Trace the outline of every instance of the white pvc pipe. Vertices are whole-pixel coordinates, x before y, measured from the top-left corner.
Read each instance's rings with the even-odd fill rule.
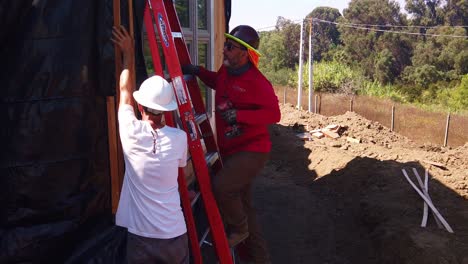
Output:
[[[432,200],[429,195],[428,188],[428,171],[426,168],[425,173],[425,178],[424,185],[421,178],[416,168],[412,168],[414,173],[415,174],[421,189],[426,197],[432,202]],[[426,227],[427,223],[428,211],[428,206],[426,202],[424,202],[424,206],[423,211],[424,209],[423,215],[423,219],[421,225],[421,227]],[[439,228],[443,228],[438,218],[433,214],[433,216]]]
[[[420,195],[422,199],[426,202],[433,212],[439,219],[448,232],[453,233],[455,232],[453,230],[447,222],[442,216],[437,209],[433,204],[418,188],[412,181],[404,169],[402,169],[402,171],[407,180],[416,192]]]
[[[312,18],[310,18],[310,20],[309,27],[310,25],[309,34],[309,51],[308,64],[309,76],[308,85],[309,89],[308,98],[308,113],[312,112],[312,108],[313,88],[313,55],[312,36],[312,31],[313,33],[312,27],[313,23],[312,22]]]

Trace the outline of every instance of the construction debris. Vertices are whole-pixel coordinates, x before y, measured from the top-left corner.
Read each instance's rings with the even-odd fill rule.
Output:
[[[325,136],[335,139],[339,138],[340,136],[338,133],[324,129],[323,131],[322,129],[322,132]]]
[[[415,168],[413,171],[415,174],[417,178],[419,183],[423,188],[419,189],[413,182],[410,178],[405,170],[406,169],[402,169],[403,174],[407,180],[413,188],[421,197],[424,201],[424,207],[423,218],[421,226],[425,226],[427,222],[427,210],[429,210],[425,207],[428,206],[432,211],[435,216],[443,226],[450,233],[454,233],[453,229],[452,229],[448,223],[442,216],[435,206],[433,205],[432,201],[429,196],[428,191],[427,179],[425,179],[426,183],[427,184],[423,185],[420,177]],[[427,176],[427,171],[426,174]]]
[[[339,136],[348,128],[335,124],[331,124],[323,128],[318,129],[308,130],[309,127],[307,125],[307,131],[298,133],[295,135],[303,140],[309,141],[314,140],[311,138],[315,138],[320,139],[326,136],[333,139],[337,139],[341,137]],[[293,130],[298,130],[299,126],[296,122],[293,126]]]
[[[348,137],[345,139],[349,142],[354,143],[361,143],[361,139],[359,138]]]
[[[427,160],[420,160],[431,165],[444,169],[446,169],[446,166],[444,164],[440,163]]]
[[[296,134],[296,136],[305,141],[312,141],[313,139],[312,140],[312,135],[308,132],[303,132],[305,133],[300,133]]]
[[[324,137],[324,134],[322,132],[318,131],[319,132],[315,132],[311,135],[319,139]]]
[[[312,137],[320,139],[326,136],[333,139],[337,139],[341,137],[341,135],[347,128],[346,126],[342,126],[335,124],[330,124],[323,128],[315,129],[308,131],[312,136]],[[357,140],[359,141],[354,143],[360,143],[360,139]]]

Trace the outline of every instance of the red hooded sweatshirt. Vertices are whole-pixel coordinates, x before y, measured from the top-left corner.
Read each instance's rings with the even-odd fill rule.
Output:
[[[226,137],[225,132],[229,125],[222,119],[218,109],[215,113],[215,118],[217,134],[217,141],[222,156],[227,156],[240,151],[261,152],[270,152],[271,148],[270,136],[268,130],[268,125],[279,122],[281,115],[277,97],[271,84],[257,68],[251,65],[247,70],[239,74],[233,73],[228,73],[227,69],[224,65],[216,72],[211,72],[200,66],[198,76],[205,84],[216,91],[215,96],[215,106],[219,105],[227,100],[229,100],[237,111],[236,121],[241,130],[241,135],[232,138]]]

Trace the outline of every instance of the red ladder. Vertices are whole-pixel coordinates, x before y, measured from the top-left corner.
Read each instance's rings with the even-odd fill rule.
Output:
[[[185,177],[184,171],[180,168],[178,180],[180,196],[189,235],[193,263],[203,263],[201,249],[204,244],[206,238],[210,233],[219,263],[224,264],[229,264],[233,263],[223,224],[211,187],[210,170],[214,175],[222,168],[222,164],[214,136],[196,79],[185,80],[181,70],[181,65],[191,64],[190,56],[188,52],[174,5],[172,0],[147,0],[144,11],[144,20],[156,75],[164,75],[155,32],[159,33],[159,43],[162,48],[167,68],[178,104],[178,111],[182,129],[186,131],[188,136],[188,145],[199,191],[194,197],[190,197]],[[200,232],[201,239],[199,240],[192,207],[198,202],[201,195],[209,227]],[[165,115],[166,123],[171,126],[175,126],[173,115]]]

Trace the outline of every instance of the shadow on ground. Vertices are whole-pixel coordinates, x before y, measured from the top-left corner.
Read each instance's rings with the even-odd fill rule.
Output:
[[[416,264],[447,263],[468,263],[468,204],[466,200],[433,178],[429,184],[429,190],[435,205],[454,230],[454,235],[438,228],[430,214],[427,228],[420,227],[423,210],[423,201],[406,180],[401,171],[404,167],[412,175],[411,168],[415,168],[424,176],[424,168],[418,163],[402,163],[391,160],[380,160],[364,157],[355,157],[343,167],[332,171],[327,175],[317,178],[317,174],[309,168],[310,160],[323,153],[304,147],[304,142],[296,137],[294,128],[276,125],[271,128],[273,147],[271,158],[261,177],[256,180],[254,191],[255,203],[274,263],[360,263],[412,263]]]

